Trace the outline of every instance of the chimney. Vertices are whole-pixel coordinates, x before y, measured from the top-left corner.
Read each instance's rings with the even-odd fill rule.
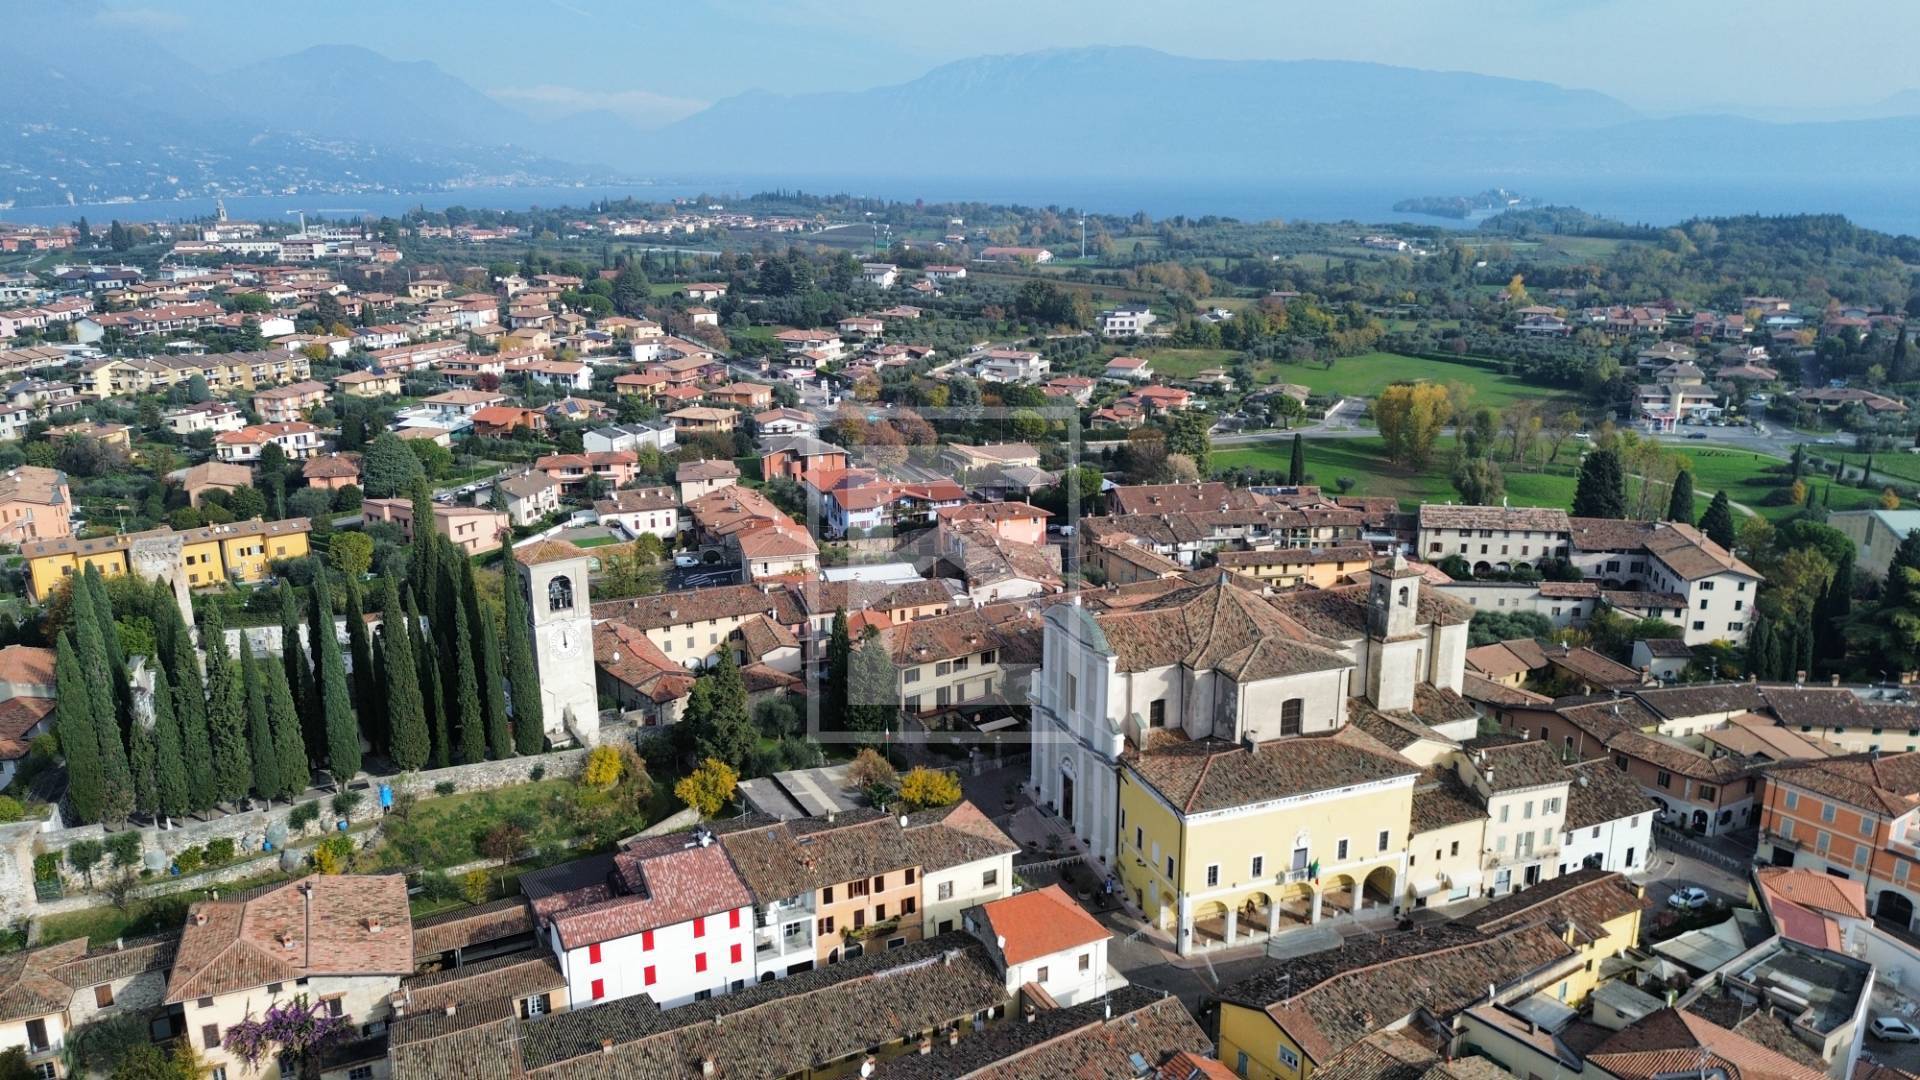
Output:
[[[1795,675],[1795,683],[1796,687],[1803,687],[1808,673],[1804,670],[1796,670]]]
[[[371,935],[379,935],[382,931],[383,927],[380,918],[376,915],[367,917],[366,926],[367,932]]]
[[[1834,688],[1840,686],[1841,682],[1840,674],[1836,673],[1831,675],[1831,684]]]
[[[204,926],[207,922],[207,915],[202,911],[195,911],[192,918],[195,926]]]
[[[450,1002],[444,1006],[444,1015],[451,1017],[455,1015],[457,1010],[457,1004]]]
[[[959,1030],[957,1025],[948,1029],[948,1046],[958,1045],[959,1037]]]

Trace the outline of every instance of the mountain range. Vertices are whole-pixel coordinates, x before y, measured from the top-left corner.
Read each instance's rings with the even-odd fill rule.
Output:
[[[1846,118],[1771,120],[1733,114],[1649,116],[1605,94],[1534,81],[1344,61],[1234,61],[1191,59],[1136,47],[1094,47],[962,59],[898,84],[847,93],[739,93],[662,129],[642,130],[606,111],[535,119],[426,61],[396,61],[361,46],[321,45],[216,74],[197,70],[133,25],[91,26],[83,50],[17,50],[0,69],[0,205],[202,194],[354,189],[396,191],[637,177],[701,180],[746,176],[854,183],[861,175],[891,179],[1104,178],[1175,183],[1407,178],[1408,194],[1432,194],[1423,177],[1528,187],[1544,178],[1714,179],[1912,176],[1920,169],[1920,92],[1902,93]],[[54,40],[97,0],[30,6],[8,16],[21,41]]]

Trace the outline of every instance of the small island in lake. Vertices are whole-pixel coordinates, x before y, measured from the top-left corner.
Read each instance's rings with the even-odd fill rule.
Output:
[[[1403,199],[1395,203],[1392,208],[1396,212],[1460,219],[1538,205],[1537,201],[1502,188],[1492,188],[1473,195],[1439,196],[1426,196]]]

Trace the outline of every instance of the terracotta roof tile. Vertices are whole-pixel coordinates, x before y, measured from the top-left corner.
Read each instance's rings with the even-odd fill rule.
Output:
[[[1011,966],[1106,940],[1110,935],[1106,928],[1085,911],[1057,883],[1046,887],[982,904],[978,910],[999,941],[1004,963]]]

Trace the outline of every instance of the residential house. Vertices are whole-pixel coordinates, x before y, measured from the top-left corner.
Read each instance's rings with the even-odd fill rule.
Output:
[[[1010,997],[1034,986],[1059,1006],[1067,1007],[1103,997],[1125,983],[1108,965],[1109,932],[1057,884],[1051,885],[969,908],[963,918],[965,929],[983,942],[1005,970],[1005,987]]]
[[[13,955],[0,976],[0,1040],[25,1052],[23,1065],[29,1075],[54,1078],[81,1075],[69,1070],[72,1033],[93,1023],[137,1022],[159,1006],[165,991],[168,967],[175,961],[176,943],[171,937],[117,942],[92,950],[83,937]]]
[[[519,475],[496,481],[495,489],[503,498],[508,519],[513,526],[519,527],[531,525],[561,510],[561,482],[542,472],[530,471]]]
[[[167,429],[177,435],[186,436],[201,432],[219,433],[238,430],[246,426],[245,414],[237,407],[227,402],[209,401],[168,411],[162,418]]]
[[[705,496],[738,483],[740,476],[739,468],[733,461],[724,459],[701,459],[680,463],[676,468],[675,480],[680,504],[688,505]]]
[[[593,504],[600,524],[617,524],[631,537],[637,538],[642,535],[654,535],[671,546],[679,532],[679,500],[672,485],[619,490]]]
[[[845,448],[825,442],[806,434],[792,435],[771,435],[761,440],[761,478],[768,482],[782,478],[794,480],[802,484],[814,484],[823,477],[845,472],[849,466],[848,454]]]
[[[763,437],[796,435],[811,436],[817,433],[817,422],[812,414],[793,408],[779,407],[754,415],[756,431]]]
[[[398,373],[375,369],[350,371],[334,379],[335,386],[342,393],[350,397],[375,398],[385,396],[398,396],[404,391],[404,378]]]
[[[628,450],[578,454],[558,454],[543,456],[534,462],[533,468],[560,483],[562,495],[572,495],[585,490],[589,480],[598,480],[610,490],[630,484],[637,474],[638,454]]]
[[[737,382],[708,390],[705,397],[717,404],[755,411],[766,409],[772,405],[773,397],[772,387],[759,384]]]
[[[332,491],[359,484],[361,472],[358,456],[339,454],[328,454],[308,459],[302,467],[302,475],[307,487]]]
[[[206,1067],[239,1075],[246,1066],[223,1045],[226,1034],[236,1023],[263,1016],[270,1007],[303,997],[358,1025],[380,1025],[390,1016],[390,997],[414,970],[413,936],[404,878],[396,875],[315,875],[230,899],[204,900],[191,904],[165,991],[164,1004],[178,1008],[186,1035]],[[257,1074],[270,1080],[281,1075],[275,1059],[263,1060]]]
[[[235,431],[220,433],[215,440],[215,451],[220,461],[231,463],[251,463],[257,461],[268,444],[278,445],[289,460],[302,461],[325,452],[326,446],[321,429],[303,420],[252,425]]]
[[[73,501],[66,474],[58,469],[20,464],[0,475],[0,541],[15,544],[72,536]]]
[[[1221,551],[1215,554],[1216,565],[1253,580],[1279,588],[1295,588],[1303,586],[1323,588],[1338,584],[1350,574],[1366,570],[1373,562],[1372,548],[1365,544],[1344,544],[1325,547],[1262,549],[1244,551]]]
[[[508,514],[490,508],[434,505],[435,531],[445,537],[470,557],[498,548],[501,534],[509,528]],[[369,524],[384,522],[397,525],[410,541],[413,534],[413,505],[408,499],[366,499],[362,505],[362,520]]]
[[[1146,305],[1128,305],[1106,310],[1099,313],[1097,320],[1102,336],[1108,338],[1135,337],[1145,332],[1156,320],[1155,314]]]
[[[251,467],[214,461],[209,461],[183,470],[177,474],[182,490],[189,497],[189,506],[198,506],[209,492],[217,491],[225,493],[256,487],[256,481]]]
[[[1128,356],[1118,356],[1109,360],[1102,377],[1110,380],[1126,382],[1146,382],[1152,378],[1150,363],[1146,358]]]
[[[679,434],[710,432],[732,432],[736,426],[740,414],[736,410],[708,407],[694,406],[667,413],[667,419],[671,421]]]
[[[513,438],[515,432],[525,432],[537,436],[545,433],[547,429],[547,418],[544,413],[530,408],[502,405],[491,405],[475,410],[467,418],[471,423],[472,434],[484,438]]]
[[[628,450],[638,451],[649,447],[664,453],[673,449],[677,446],[673,424],[663,420],[652,420],[628,424],[591,429],[583,435],[583,448],[589,452]]]

